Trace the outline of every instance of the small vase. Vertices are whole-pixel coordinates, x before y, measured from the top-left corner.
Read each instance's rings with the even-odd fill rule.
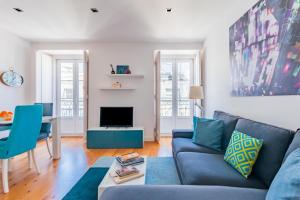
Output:
[[[114,69],[112,64],[110,65],[112,70],[111,73],[112,74],[116,74],[115,70]]]

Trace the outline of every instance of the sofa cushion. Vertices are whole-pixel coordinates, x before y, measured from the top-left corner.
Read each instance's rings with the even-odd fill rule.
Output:
[[[224,123],[224,134],[222,140],[222,149],[225,151],[230,141],[231,137],[232,134],[235,129],[237,122],[240,117],[236,116],[220,111],[215,111],[214,114],[214,119],[222,120]]]
[[[242,175],[246,178],[251,174],[254,165],[258,156],[259,156],[259,152],[263,144],[263,141],[252,137],[240,132],[236,131],[234,131],[231,138],[230,142],[225,153],[224,160],[228,163]]]
[[[280,128],[266,124],[257,122],[251,120],[245,119],[239,119],[236,126],[236,130],[246,133],[250,136],[259,139],[263,139],[263,145],[261,149],[258,157],[253,169],[252,173],[264,182],[263,183],[269,187],[272,181],[279,169],[282,163],[285,154],[293,138],[294,132],[286,129]]]
[[[217,186],[156,186],[152,186],[146,185],[144,186],[123,186],[111,187],[107,188],[101,196],[100,200],[165,200],[169,199],[176,200],[233,200],[264,200],[266,195],[266,190],[253,189],[245,188],[237,188]]]
[[[300,148],[292,152],[284,163],[275,177],[267,194],[267,200],[279,199],[294,200],[300,199]]]
[[[286,160],[286,159],[289,155],[290,154],[295,150],[298,148],[300,148],[300,128],[295,135],[285,155],[284,160]]]
[[[225,152],[219,151],[215,151],[217,150],[212,149],[199,145],[193,143],[192,140],[193,139],[183,138],[173,138],[172,142],[172,146],[173,154],[176,158],[176,155],[180,152],[194,152],[207,153],[218,154],[222,154]]]
[[[196,119],[194,127],[195,127],[194,131],[193,142],[196,144],[220,151],[222,150],[222,148],[221,143],[224,130],[224,123],[222,120],[208,119],[198,118]]]
[[[256,188],[261,189],[265,189],[266,187],[256,176],[250,175],[248,179],[246,179],[228,164],[224,160],[223,155],[188,152],[179,152],[176,159],[179,172],[182,180],[182,184],[187,185],[217,185],[222,186],[243,187]]]

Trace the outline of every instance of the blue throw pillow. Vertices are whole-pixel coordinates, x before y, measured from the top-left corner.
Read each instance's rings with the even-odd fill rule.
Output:
[[[193,142],[196,144],[200,145],[216,150],[221,151],[222,149],[221,144],[224,128],[224,124],[222,120],[218,120],[199,118],[194,118],[194,129]]]
[[[290,154],[284,163],[275,177],[271,185],[267,194],[266,200],[283,199],[293,200],[297,200],[300,199],[300,147]]]

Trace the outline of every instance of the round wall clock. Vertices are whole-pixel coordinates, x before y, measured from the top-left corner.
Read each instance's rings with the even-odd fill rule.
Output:
[[[9,70],[11,71],[3,72],[0,76],[0,81],[4,84],[8,86],[15,87],[20,87],[24,82],[24,81],[23,77],[19,74],[13,71],[13,70]]]

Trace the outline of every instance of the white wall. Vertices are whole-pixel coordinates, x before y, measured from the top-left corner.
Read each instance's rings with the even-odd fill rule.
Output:
[[[171,44],[167,43],[163,44],[145,43],[81,43],[77,44],[63,43],[37,43],[33,45],[34,51],[41,50],[60,50],[58,49],[70,50],[75,49],[80,50],[82,49],[89,50],[90,69],[89,88],[89,127],[99,126],[99,108],[102,106],[134,106],[134,126],[143,126],[145,129],[145,140],[153,140],[154,121],[154,63],[153,56],[154,50],[187,50],[202,49],[202,43],[184,44]],[[123,85],[127,85],[132,84],[138,88],[134,91],[103,91],[99,90],[100,87],[110,85],[112,81],[107,75],[111,72],[110,64],[116,65],[119,64],[129,64],[132,72],[145,75],[144,79],[140,79],[129,81],[122,81]]]
[[[14,111],[15,105],[26,104],[30,104],[34,101],[33,97],[34,87],[34,82],[32,74],[31,55],[31,44],[28,42],[12,34],[2,30],[0,30],[0,73],[9,70],[9,67],[13,67],[14,71],[22,75],[24,79],[24,83],[21,87],[17,88],[8,87],[1,83],[0,84],[0,110],[7,110]]]
[[[230,12],[231,14],[222,18],[222,21],[215,25],[208,35],[205,45],[206,60],[205,69],[206,95],[206,108],[207,110],[206,115],[210,117],[212,116],[214,110],[221,110],[249,118],[283,127],[292,129],[296,129],[300,127],[300,120],[299,116],[300,110],[300,96],[284,96],[262,97],[230,97],[231,85],[230,63],[229,56],[229,27],[257,2],[257,0],[243,0],[243,3],[234,4],[235,8]]]

